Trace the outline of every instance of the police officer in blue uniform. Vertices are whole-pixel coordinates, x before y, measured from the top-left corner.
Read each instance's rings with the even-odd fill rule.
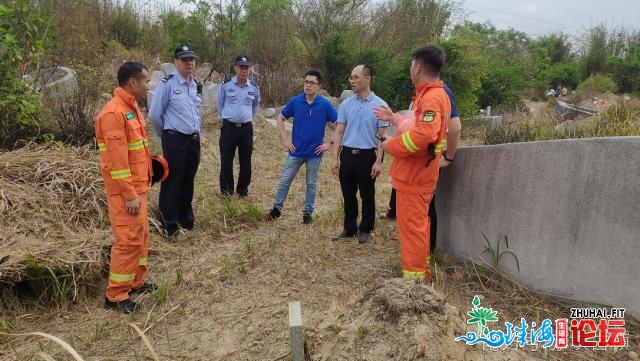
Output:
[[[181,227],[189,230],[194,227],[195,218],[192,207],[192,202],[194,190],[194,181],[200,160],[200,141],[201,119],[200,115],[201,95],[201,89],[194,75],[196,55],[192,47],[186,44],[182,44],[175,48],[174,57],[175,70],[169,75],[162,79],[156,87],[148,115],[153,125],[155,132],[161,137],[163,153],[169,165],[169,176],[161,185],[159,200],[159,207],[166,236],[171,237]]]
[[[245,55],[240,55],[235,59],[234,70],[236,75],[222,84],[217,97],[217,109],[222,119],[220,139],[219,141],[221,162],[220,181],[221,194],[231,196],[234,192],[233,162],[237,147],[239,159],[239,172],[236,192],[241,197],[246,197],[248,193],[248,187],[251,181],[251,159],[253,147],[253,128],[252,121],[258,112],[260,97],[259,86],[248,79],[251,63],[250,59]]]

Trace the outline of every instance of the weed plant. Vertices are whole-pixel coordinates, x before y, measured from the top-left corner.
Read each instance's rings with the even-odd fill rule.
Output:
[[[546,140],[622,136],[640,136],[640,99],[635,98],[618,102],[580,127],[576,129],[562,128],[556,126],[555,122],[549,121],[535,121],[525,118],[522,124],[512,125],[496,125],[484,127],[481,133],[482,143],[486,145]]]

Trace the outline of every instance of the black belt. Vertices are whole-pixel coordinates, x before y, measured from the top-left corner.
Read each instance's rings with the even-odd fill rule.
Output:
[[[345,151],[353,155],[357,155],[367,153],[375,153],[377,149],[376,148],[364,149],[353,148],[345,146],[342,146],[342,150],[343,152]]]
[[[232,127],[237,127],[237,128],[250,126],[251,124],[251,122],[242,123],[238,123],[232,122],[226,119],[225,119],[222,120],[223,124],[224,125]]]
[[[174,130],[169,130],[164,130],[164,132],[170,135],[174,136],[178,136],[187,137],[195,139],[199,139],[200,134],[196,132],[196,133],[189,134],[185,134]]]

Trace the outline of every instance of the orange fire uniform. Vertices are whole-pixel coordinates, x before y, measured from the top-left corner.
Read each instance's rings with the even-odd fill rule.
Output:
[[[113,97],[104,107],[96,119],[95,128],[96,138],[101,157],[101,168],[106,190],[109,216],[115,241],[111,251],[110,271],[106,296],[112,303],[129,299],[129,290],[142,286],[147,269],[148,241],[149,230],[147,206],[147,194],[149,189],[152,170],[144,117],[140,111],[134,96],[119,86],[114,90]],[[125,206],[125,201],[134,199],[140,197],[141,203],[139,212],[136,216],[129,214]]]
[[[447,123],[451,110],[451,104],[441,82],[416,85],[416,94],[413,98],[412,110],[416,118],[415,127],[388,141],[386,149],[394,158],[390,171],[393,186],[397,191],[397,223],[400,241],[401,263],[404,279],[424,279],[431,282],[431,271],[429,263],[429,236],[430,220],[426,213],[437,182],[439,171],[439,155],[444,147]]]

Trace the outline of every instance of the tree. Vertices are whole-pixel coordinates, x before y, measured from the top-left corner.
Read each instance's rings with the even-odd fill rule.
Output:
[[[478,106],[482,107],[499,105],[512,106],[518,105],[530,82],[537,74],[538,69],[532,58],[532,52],[530,46],[531,41],[527,35],[512,29],[504,30],[498,30],[492,25],[467,22],[456,27],[453,32],[454,36],[470,39],[479,45],[482,52],[487,59],[487,67],[481,78],[481,86],[477,93],[478,101]]]
[[[130,2],[127,2],[122,5],[116,5],[114,9],[113,19],[109,27],[110,34],[112,38],[119,41],[123,45],[128,48],[137,47],[140,43],[141,31],[141,27],[139,22],[139,18]]]
[[[582,77],[585,79],[594,74],[604,72],[607,56],[607,32],[604,26],[601,25],[593,28],[589,31],[587,48],[583,59],[582,60]]]
[[[306,50],[312,66],[319,68],[325,75],[328,91],[333,94],[338,94],[346,84],[346,78],[356,59],[348,41],[359,35],[364,28],[364,8],[367,3],[367,0],[310,0],[304,1],[300,0],[295,3],[295,11],[297,15],[296,36],[301,42]]]
[[[571,50],[571,44],[569,41],[568,35],[560,33],[553,33],[551,34],[542,36],[533,41],[533,46],[537,46],[546,50],[546,53],[549,58],[550,65],[551,64],[567,63],[573,61],[574,56]]]
[[[619,91],[629,93],[636,92],[640,92],[640,32],[637,31],[633,32],[624,30],[620,30],[613,38],[609,47],[611,50],[606,62],[606,72],[616,81]]]
[[[301,88],[303,73],[307,64],[301,57],[304,53],[304,49],[297,42],[293,35],[293,2],[289,0],[251,0],[246,5],[246,14],[244,31],[246,32],[247,46],[254,61],[260,65],[258,69],[262,103],[271,105],[282,104],[294,94],[300,92]]]
[[[474,115],[478,112],[478,93],[481,87],[483,79],[488,70],[488,63],[480,44],[470,39],[459,36],[453,36],[445,40],[441,40],[437,43],[446,51],[446,62],[442,73],[441,78],[454,92],[456,96],[456,105],[462,117],[470,117]]]

